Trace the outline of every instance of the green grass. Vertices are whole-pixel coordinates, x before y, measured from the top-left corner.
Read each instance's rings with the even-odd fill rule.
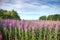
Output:
[[[16,28],[12,27],[6,27],[6,30],[2,30],[4,29],[0,26],[0,30],[3,36],[3,40],[60,40],[58,39],[60,36],[60,32],[56,32],[55,29],[51,29],[51,30],[46,27],[40,28],[35,28],[34,30],[34,34],[32,34],[32,29],[28,29],[27,32],[23,31],[25,30],[17,27]]]

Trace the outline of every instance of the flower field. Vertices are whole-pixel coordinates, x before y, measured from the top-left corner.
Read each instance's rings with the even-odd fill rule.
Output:
[[[54,21],[48,20],[50,21],[39,20],[41,21],[37,20],[20,20],[22,21],[16,20],[0,20],[0,40],[60,40],[60,21]]]

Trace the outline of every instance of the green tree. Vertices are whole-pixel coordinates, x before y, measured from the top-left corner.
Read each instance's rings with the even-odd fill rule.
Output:
[[[19,19],[20,21],[20,17],[19,17],[17,12],[13,10],[11,12],[11,16],[15,19]]]
[[[60,22],[60,14],[55,14],[53,15],[49,15],[46,17],[47,16],[43,16],[39,17],[39,20],[47,20],[45,19],[49,20],[53,20],[55,21],[59,20]]]
[[[47,18],[47,20],[53,20],[53,15],[49,15]]]
[[[15,10],[8,11],[6,10],[0,9],[0,18],[3,19],[12,19],[21,20],[18,14]]]
[[[0,18],[3,18],[3,11],[4,10],[0,9]]]
[[[38,18],[40,19],[38,20],[46,20],[46,16],[42,16]]]

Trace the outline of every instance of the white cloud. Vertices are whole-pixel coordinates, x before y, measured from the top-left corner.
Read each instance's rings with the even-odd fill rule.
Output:
[[[59,9],[60,6],[58,5],[54,5],[46,3],[52,1],[53,1],[57,2],[55,1],[59,2],[59,0],[39,0],[41,1],[35,0],[0,0],[0,8],[9,10],[13,9],[16,10],[22,19],[30,19],[28,20],[33,19],[38,19],[39,16],[46,15],[59,13],[60,15],[60,7]],[[22,14],[22,15],[21,16],[21,14]],[[33,16],[33,14],[34,14],[34,15]],[[39,15],[36,15],[37,14]]]
[[[53,5],[52,4],[43,5],[41,3],[46,3],[46,2],[44,2],[44,0],[40,1],[41,3],[36,2],[37,0],[36,0],[33,2],[32,0],[30,1],[30,0],[12,0],[10,1],[10,0],[5,0],[6,1],[2,0],[2,2],[0,3],[0,8],[2,8],[2,9],[8,9],[9,10],[9,9],[14,9],[19,12],[18,13],[23,13],[23,14],[35,14],[36,13],[37,14],[37,13],[39,14],[44,12],[45,13],[49,11],[49,12],[54,12],[55,10],[57,10],[56,12],[58,12],[58,10],[60,10],[60,9]],[[32,2],[31,3],[26,3],[26,1]],[[41,12],[39,13],[39,12]],[[45,1],[46,1],[46,0]],[[49,1],[49,0],[48,0]],[[6,3],[7,2],[7,3]]]
[[[45,5],[41,5],[40,8],[43,9],[47,9],[51,7],[46,5]]]

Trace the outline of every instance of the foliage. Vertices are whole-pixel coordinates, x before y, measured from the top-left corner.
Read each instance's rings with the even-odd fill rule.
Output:
[[[42,16],[38,19],[41,20],[46,20],[46,16]]]
[[[59,20],[60,22],[60,14],[56,14],[52,15],[49,15],[46,17],[47,16],[43,16],[39,17],[39,20],[52,20],[56,21]]]
[[[47,20],[56,20],[54,21],[59,20],[60,20],[60,14],[56,14],[54,15],[49,15],[47,18]]]
[[[0,19],[16,19],[20,20],[20,17],[19,17],[17,12],[14,10],[9,11],[7,10],[0,9]]]

